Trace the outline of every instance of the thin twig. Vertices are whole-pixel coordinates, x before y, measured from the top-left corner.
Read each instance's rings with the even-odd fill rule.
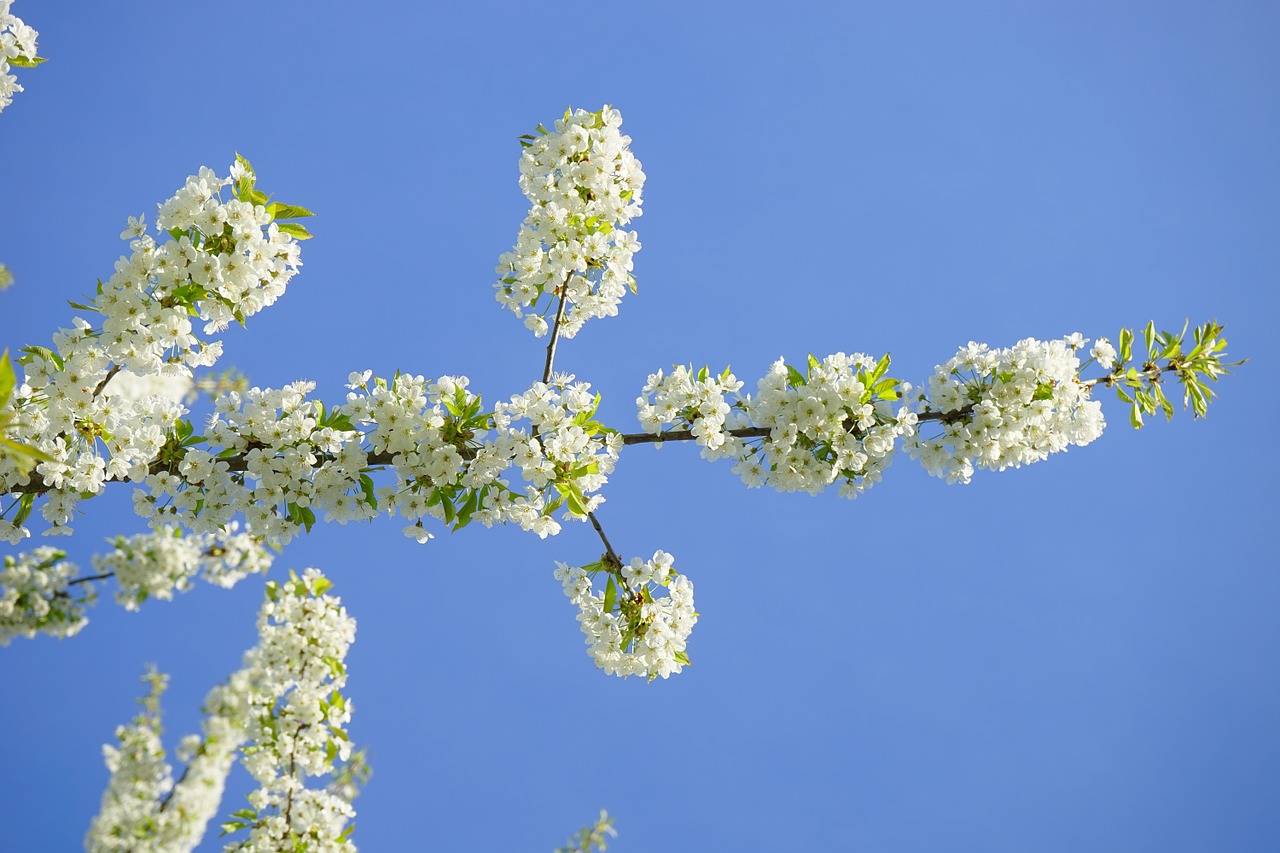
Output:
[[[113,571],[101,574],[78,578],[68,582],[66,586],[71,586],[94,581],[107,579],[115,576]]]
[[[545,384],[549,382],[552,373],[555,355],[560,329],[567,306],[567,285],[571,273],[567,273],[565,280],[561,285],[559,302],[550,337],[547,347],[547,351],[542,381]]]
[[[606,556],[611,563],[613,568],[617,569],[622,567],[622,562],[613,548],[594,513],[595,512],[589,511],[587,516],[606,549]]]
[[[92,396],[95,398],[101,393],[110,380],[116,376],[122,369],[119,364],[114,364],[94,389]]]

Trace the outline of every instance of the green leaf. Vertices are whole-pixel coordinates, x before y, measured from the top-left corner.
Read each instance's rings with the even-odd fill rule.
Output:
[[[27,68],[34,67],[48,61],[48,57],[27,57],[23,55],[19,55],[8,60],[9,64],[14,67],[20,67]]]
[[[793,387],[799,387],[807,385],[807,378],[792,365],[786,365],[789,382]]]
[[[453,529],[456,531],[466,526],[470,521],[473,514],[479,507],[479,495],[477,491],[471,490],[467,499],[458,514],[458,519]]]
[[[55,352],[45,347],[32,345],[23,348],[21,352],[28,354],[18,359],[19,363],[24,364],[30,363],[32,357],[38,357],[46,361],[55,364],[59,370],[64,370],[64,363],[61,357]]]
[[[9,357],[8,351],[6,348],[0,356],[0,407],[4,406],[8,401],[16,385],[16,375]]]
[[[1138,402],[1135,400],[1130,410],[1130,419],[1132,426],[1136,429],[1141,429],[1143,425],[1143,419],[1140,411]]]
[[[584,517],[587,513],[584,496],[576,483],[571,482],[564,486],[557,484],[557,488],[565,498],[568,508],[573,514]]]
[[[36,495],[33,493],[24,493],[18,501],[18,510],[15,515],[12,523],[16,526],[21,526],[30,515],[33,508]]]
[[[617,588],[615,584],[614,577],[610,575],[607,581],[604,598],[604,604],[603,609],[606,614],[613,611],[617,598]]]
[[[1196,417],[1202,417],[1206,414],[1208,401],[1206,394],[1207,389],[1194,380],[1191,380],[1186,383],[1186,397],[1183,399],[1189,399]]]
[[[38,462],[53,462],[52,458],[33,447],[16,442],[0,436],[0,455],[7,456],[23,475],[28,475]]]
[[[315,216],[313,212],[301,206],[290,205],[278,202],[273,202],[265,206],[267,210],[276,220],[310,217]]]
[[[1133,335],[1132,331],[1126,328],[1121,328],[1119,335],[1119,362],[1122,364],[1130,360],[1131,354],[1131,348],[1133,339]]]
[[[279,231],[290,235],[300,240],[310,239],[313,235],[308,232],[306,228],[299,224],[290,222],[281,222],[277,224]]]
[[[316,520],[314,513],[309,507],[304,507],[296,503],[290,502],[286,506],[290,520],[296,524],[303,527],[309,533]]]
[[[1173,414],[1173,406],[1166,398],[1160,385],[1154,384],[1148,399],[1152,406],[1152,413],[1157,407],[1166,413],[1167,419],[1171,419]]]
[[[891,363],[889,353],[886,353],[877,363],[871,374],[871,382],[874,383],[882,377],[887,371]]]
[[[1149,357],[1154,357],[1154,346],[1155,332],[1154,321],[1150,321],[1144,331],[1144,338]]]
[[[897,398],[896,387],[898,383],[897,380],[891,377],[885,377],[874,384],[870,390],[875,397],[892,400]]]
[[[685,666],[691,666],[692,664],[685,651],[677,651],[674,655],[677,662]]]
[[[318,596],[322,595],[327,591],[333,587],[333,582],[325,577],[319,577],[313,581],[313,595]]]
[[[359,479],[361,491],[364,497],[364,502],[372,509],[377,509],[377,501],[374,487],[374,483],[371,477],[367,474],[361,473]]]

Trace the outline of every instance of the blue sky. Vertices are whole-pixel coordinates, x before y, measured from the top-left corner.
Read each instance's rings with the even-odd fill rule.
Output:
[[[0,119],[0,151],[8,168],[0,211],[0,256],[18,280],[0,299],[0,344],[44,343],[125,248],[116,234],[203,164],[224,170],[237,150],[252,159],[264,188],[319,213],[288,296],[226,339],[226,359],[264,387],[308,377],[334,399],[351,370],[464,373],[489,401],[522,391],[541,373],[541,345],[492,299],[493,263],[512,243],[526,205],[516,185],[519,135],[573,107],[618,106],[648,178],[636,266],[639,294],[562,346],[557,364],[600,389],[607,422],[634,431],[634,399],[649,372],[679,362],[732,367],[750,386],[778,355],[892,351],[895,375],[918,382],[969,339],[1006,346],[1025,336],[1114,335],[1120,326],[1220,319],[1242,366],[1201,423],[1183,414],[1134,434],[1113,399],[1101,440],[1034,466],[946,487],[904,457],[858,502],[750,490],[688,446],[625,449],[599,518],[626,556],[668,550],[696,585],[699,612],[686,673],[654,685],[607,678],[593,668],[552,567],[597,559],[600,545],[585,525],[544,541],[518,531],[473,529],[419,547],[394,524],[319,528],[284,551],[273,572],[321,566],[360,625],[350,660],[354,739],[368,746],[376,775],[359,801],[356,839],[363,850],[551,849],[603,807],[618,817],[617,852],[709,850],[1255,851],[1274,849],[1280,789],[1280,581],[1271,547],[1279,459],[1266,431],[1280,413],[1270,388],[1280,193],[1280,13],[1269,3],[752,3],[553,8],[532,3],[99,4],[19,0],[12,10],[38,29],[45,66],[19,74],[26,89]],[[0,652],[0,730],[10,733],[0,790],[6,850],[66,850],[78,846],[106,781],[99,748],[134,711],[146,662],[172,674],[165,722],[171,741],[196,728],[200,701],[252,643],[260,579],[226,592],[207,587],[129,615],[105,600],[76,639],[17,642]],[[108,535],[139,531],[124,490],[94,501],[68,546],[83,566]],[[224,805],[238,809],[249,782],[239,774]]]

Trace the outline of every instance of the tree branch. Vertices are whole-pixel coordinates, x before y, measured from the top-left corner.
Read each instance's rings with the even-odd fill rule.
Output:
[[[668,431],[657,434],[649,433],[639,433],[621,434],[623,445],[697,440],[690,429]],[[925,422],[936,421],[946,423],[963,419],[972,413],[975,405],[971,404],[954,411],[946,412],[927,411],[917,415],[917,422]],[[749,438],[766,437],[770,435],[771,427],[747,427],[728,430],[727,434],[740,438]]]
[[[567,306],[567,286],[571,273],[566,273],[565,281],[561,284],[559,303],[547,347],[547,351],[542,381],[545,384],[549,382],[553,369],[555,355],[560,329]]]
[[[587,516],[606,549],[606,557],[611,564],[611,568],[615,570],[620,569],[623,564],[621,560],[613,548],[594,513],[595,512],[588,511]]]
[[[119,364],[113,364],[107,373],[98,384],[95,388],[92,395],[95,398],[102,392],[111,379],[115,377],[122,369]]]
[[[114,572],[108,572],[106,573],[78,578],[72,580],[67,583],[68,587],[84,583],[111,578],[114,577]]]

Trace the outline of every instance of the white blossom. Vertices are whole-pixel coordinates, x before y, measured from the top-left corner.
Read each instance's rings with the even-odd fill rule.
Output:
[[[17,78],[9,73],[13,62],[19,58],[30,61],[38,59],[37,44],[38,32],[10,13],[12,0],[0,0],[0,112],[12,102],[12,97],[15,93],[23,91],[23,87],[17,83]]]
[[[1003,350],[972,342],[935,370],[919,400],[920,409],[943,413],[940,432],[930,438],[922,435],[908,444],[908,450],[930,473],[953,483],[969,483],[976,467],[997,470],[1034,463],[1074,445],[1086,445],[1098,437],[1106,426],[1099,402],[1090,399],[1090,388],[1078,379],[1080,363],[1076,353],[1086,343],[1079,334],[1048,342],[1029,338]]]
[[[522,225],[514,249],[499,258],[496,298],[540,338],[548,332],[563,297],[567,307],[559,327],[561,336],[571,339],[588,319],[616,315],[621,299],[628,289],[635,289],[632,257],[641,247],[635,232],[622,228],[641,213],[641,196],[645,177],[639,162],[629,150],[630,138],[620,133],[621,113],[607,106],[598,112],[570,111],[549,132],[539,125],[539,135],[523,142],[520,185],[532,206]]]
[[[181,853],[196,848],[220,803],[227,774],[237,754],[260,786],[250,795],[251,817],[242,812],[222,825],[225,832],[246,831],[244,837],[227,845],[226,850],[261,851],[295,850],[353,851],[348,826],[354,814],[350,781],[331,789],[307,788],[306,779],[331,773],[342,779],[341,764],[353,756],[346,728],[353,708],[340,692],[345,684],[345,658],[356,628],[337,598],[325,594],[330,583],[315,569],[282,584],[268,583],[267,599],[259,613],[259,643],[245,655],[244,666],[208,695],[201,735],[184,738],[178,752],[188,765],[176,784],[160,738],[159,699],[167,677],[153,673],[146,679],[152,686],[142,714],[117,730],[117,745],[103,748],[111,778],[85,841],[91,852]]]
[[[87,584],[71,585],[78,573],[77,566],[65,560],[66,552],[43,545],[28,553],[4,556],[0,576],[0,646],[7,645],[15,636],[32,637],[39,633],[60,637],[74,636],[88,623],[83,610],[94,601],[93,589]]]
[[[894,412],[895,382],[882,376],[889,363],[860,354],[835,353],[820,361],[812,357],[804,374],[779,359],[759,381],[755,397],[738,393],[744,384],[727,370],[717,376],[677,365],[668,376],[661,371],[650,376],[637,402],[639,419],[645,431],[659,435],[669,426],[689,429],[706,459],[733,459],[735,471],[750,488],[768,485],[783,492],[800,491],[816,494],[839,481],[841,495],[852,499],[879,480],[891,460],[897,439],[913,434],[916,417],[903,406]],[[732,431],[767,430],[764,436],[742,437]]]
[[[659,676],[665,679],[689,663],[685,652],[687,640],[698,617],[694,609],[693,584],[687,577],[675,572],[671,555],[659,550],[647,561],[637,557],[620,569],[621,583],[610,577],[605,591],[598,593],[593,587],[592,576],[605,568],[601,564],[585,567],[570,567],[558,561],[554,576],[562,582],[565,594],[579,609],[578,619],[591,657],[606,674],[621,676],[641,675],[651,680]]]

